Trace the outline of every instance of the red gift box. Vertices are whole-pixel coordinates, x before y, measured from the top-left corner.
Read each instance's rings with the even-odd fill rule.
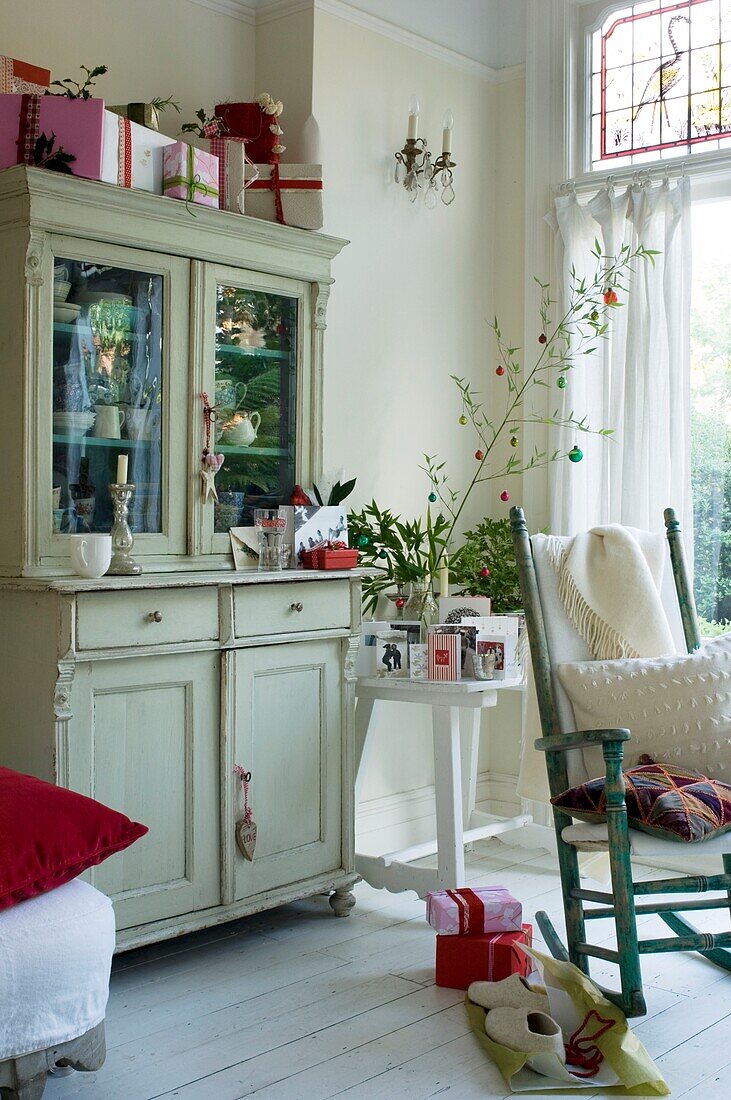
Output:
[[[273,148],[279,141],[279,137],[269,129],[277,121],[275,116],[267,115],[258,102],[221,103],[215,106],[215,115],[223,120],[224,126],[230,135],[246,141],[246,151],[249,159],[258,164],[272,164],[279,160],[279,155],[273,152]]]
[[[356,568],[358,561],[358,551],[354,549],[332,549],[322,547],[307,551],[303,551],[300,556],[304,569],[345,569]]]
[[[0,92],[15,94],[44,94],[45,89],[49,87],[51,74],[50,70],[2,55],[0,59]]]
[[[532,961],[520,948],[520,944],[532,946],[532,925],[523,923],[522,931],[455,936],[451,935],[436,935],[436,984],[445,987],[466,990],[472,982],[478,980],[499,981],[515,973],[527,978],[532,969]]]

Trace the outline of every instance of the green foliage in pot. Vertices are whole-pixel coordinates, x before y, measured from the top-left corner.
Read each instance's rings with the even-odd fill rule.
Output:
[[[458,589],[460,595],[478,595],[492,598],[492,612],[498,614],[521,609],[521,598],[518,574],[509,519],[496,520],[485,518],[474,529],[465,533],[464,543],[452,557],[450,563],[450,584]]]

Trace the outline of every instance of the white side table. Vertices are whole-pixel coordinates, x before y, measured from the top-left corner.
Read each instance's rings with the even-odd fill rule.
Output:
[[[357,702],[355,724],[356,760],[356,803],[372,745],[382,702],[430,704],[432,709],[437,835],[434,840],[378,856],[367,856],[356,852],[356,870],[372,886],[396,892],[412,889],[422,898],[431,890],[459,888],[465,885],[464,846],[479,839],[514,830],[530,823],[530,815],[500,818],[475,810],[481,710],[496,706],[499,691],[522,692],[525,705],[525,688],[520,681],[473,681],[441,682],[369,677],[361,677],[356,686]],[[468,711],[470,718],[468,745],[463,753],[460,738],[460,710]],[[438,870],[411,866],[412,862],[435,853],[438,857]]]

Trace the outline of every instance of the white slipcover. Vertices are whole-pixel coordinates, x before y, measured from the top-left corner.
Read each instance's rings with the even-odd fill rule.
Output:
[[[104,1019],[108,995],[110,969],[115,942],[115,923],[111,900],[90,885],[78,879],[0,912],[0,1061],[48,1048],[81,1036]]]

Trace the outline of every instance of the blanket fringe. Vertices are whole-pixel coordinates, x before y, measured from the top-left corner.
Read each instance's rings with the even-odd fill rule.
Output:
[[[629,645],[625,639],[590,608],[575,583],[566,566],[566,547],[560,539],[549,536],[547,550],[549,558],[558,578],[558,595],[572,624],[586,643],[594,660],[612,660],[628,657],[640,657],[639,652]]]

